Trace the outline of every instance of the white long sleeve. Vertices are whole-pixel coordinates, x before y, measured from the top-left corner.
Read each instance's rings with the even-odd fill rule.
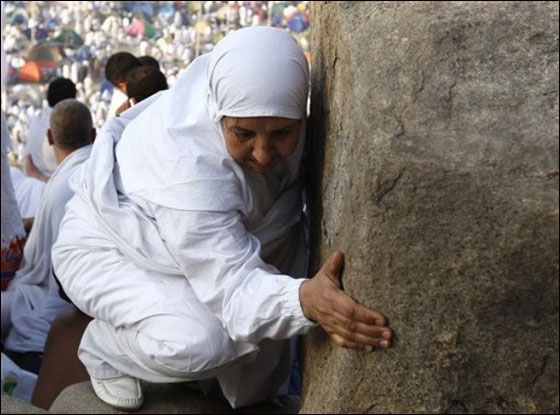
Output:
[[[180,264],[185,275],[199,299],[222,321],[232,339],[247,342],[258,342],[265,338],[282,339],[302,334],[315,325],[303,315],[299,299],[299,288],[305,279],[295,279],[287,275],[280,274],[276,268],[263,262],[260,256],[260,242],[256,237],[247,232],[238,213],[211,213],[173,210],[156,206],[154,213],[162,236]]]

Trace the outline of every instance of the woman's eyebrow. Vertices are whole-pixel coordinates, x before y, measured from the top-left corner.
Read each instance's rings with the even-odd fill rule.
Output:
[[[234,126],[229,128],[232,130],[238,132],[250,133],[255,132],[252,130],[236,126]]]
[[[272,130],[272,132],[280,132],[292,129],[298,126],[294,125],[287,125],[289,126],[285,126],[277,128]]]

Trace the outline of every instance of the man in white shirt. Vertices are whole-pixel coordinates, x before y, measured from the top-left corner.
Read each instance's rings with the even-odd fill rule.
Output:
[[[95,134],[89,109],[83,104],[73,99],[60,101],[53,109],[48,134],[49,143],[53,146],[58,166],[45,188],[33,227],[25,246],[22,264],[5,292],[1,293],[2,315],[2,337],[6,336],[4,343],[5,353],[26,370],[38,373],[41,362],[44,343],[53,320],[63,311],[73,307],[60,297],[51,262],[51,249],[58,236],[59,226],[64,214],[66,204],[73,194],[69,186],[69,179],[80,165],[88,159]]]

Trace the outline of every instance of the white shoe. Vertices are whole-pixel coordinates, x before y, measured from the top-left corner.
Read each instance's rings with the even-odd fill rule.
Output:
[[[96,379],[91,376],[91,382],[94,392],[102,401],[115,408],[126,411],[132,411],[138,409],[143,403],[143,395],[139,379],[129,376],[123,376],[109,379]]]

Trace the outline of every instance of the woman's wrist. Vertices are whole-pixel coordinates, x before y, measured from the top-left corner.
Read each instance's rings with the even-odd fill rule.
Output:
[[[300,285],[299,294],[299,298],[302,311],[304,315],[307,319],[311,321],[316,322],[316,321],[312,316],[310,304],[310,298],[309,293],[310,286],[311,280],[306,280]]]

